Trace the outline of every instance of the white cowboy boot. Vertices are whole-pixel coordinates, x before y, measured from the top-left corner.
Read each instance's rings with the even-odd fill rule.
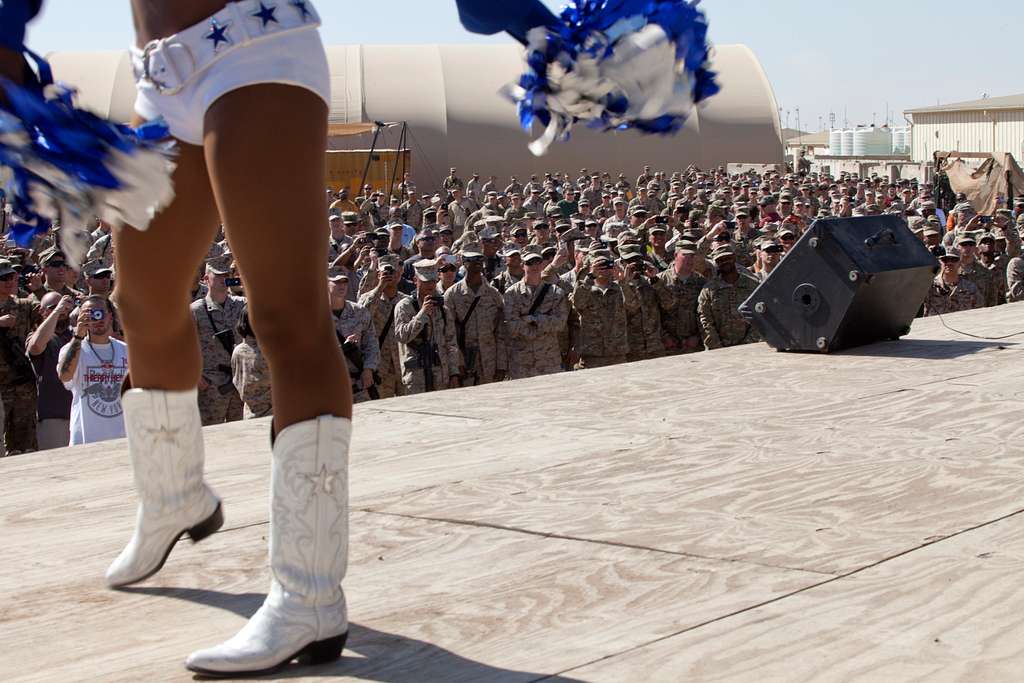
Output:
[[[315,665],[337,659],[342,652],[348,631],[346,602],[341,583],[347,568],[348,532],[348,454],[352,424],[348,419],[326,415],[284,428],[273,443],[270,534],[271,589],[264,603],[237,635],[219,646],[195,652],[186,660],[186,668],[201,674],[214,676],[267,673],[295,659]]]
[[[204,482],[204,448],[196,389],[175,392],[145,389],[130,389],[122,395],[124,418],[135,483],[140,501],[134,534],[128,544],[107,570],[106,579],[110,586],[117,587],[139,582],[159,571],[179,538],[186,533],[197,543],[224,525],[220,502]]]

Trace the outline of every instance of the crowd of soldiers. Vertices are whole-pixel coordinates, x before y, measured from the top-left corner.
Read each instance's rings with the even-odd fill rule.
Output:
[[[897,214],[934,253],[942,265],[921,308],[924,316],[1024,300],[1024,260],[1020,256],[1024,200],[1016,200],[987,217],[962,198],[946,212],[937,204],[930,185],[872,177],[767,172],[738,174],[692,168],[669,174],[646,167],[636,179],[604,172],[546,173],[504,183],[474,174],[465,181],[453,167],[435,191],[421,193],[406,176],[390,194],[366,185],[354,199],[344,190],[327,192],[328,285],[338,341],[345,355],[356,402],[716,349],[759,341],[757,332],[736,310],[780,262],[816,218]],[[204,360],[198,396],[204,425],[272,413],[269,371],[246,311],[243,285],[223,233],[212,246],[196,283],[191,306]],[[89,293],[110,293],[114,250],[109,227],[100,223],[87,235],[91,246],[82,272],[71,270],[61,252],[43,237],[33,250],[18,250],[9,241],[0,273],[13,272],[15,280],[0,311],[0,334],[28,336],[40,322],[39,301],[51,291],[73,298]],[[0,389],[8,422],[25,423],[33,388],[15,382],[10,355],[0,353]],[[7,438],[8,450],[32,450]]]

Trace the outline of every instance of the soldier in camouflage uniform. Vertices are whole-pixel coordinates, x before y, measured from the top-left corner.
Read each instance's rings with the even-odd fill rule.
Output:
[[[924,316],[943,314],[983,307],[984,303],[981,293],[973,282],[961,276],[960,271],[961,256],[957,247],[946,247],[944,252],[939,258],[942,270],[933,281],[924,303]]]
[[[203,426],[243,419],[242,401],[233,383],[231,359],[235,343],[235,329],[245,302],[245,298],[228,295],[224,277],[230,273],[230,265],[222,258],[207,263],[204,277],[208,292],[205,297],[192,303],[190,307],[193,318],[196,324],[203,364],[198,393],[199,407]]]
[[[512,380],[559,372],[562,368],[562,353],[558,334],[565,329],[568,312],[567,298],[560,287],[541,281],[544,262],[538,249],[526,251],[523,257],[525,272],[524,277],[509,288],[504,295],[504,310],[509,352],[509,373]]]
[[[658,273],[657,268],[644,259],[640,246],[630,244],[619,249],[623,267],[632,275],[625,279],[622,286],[633,290],[638,304],[635,310],[627,311],[627,334],[629,346],[627,361],[632,362],[661,357],[665,351],[662,335],[662,311],[672,309],[672,297],[663,280],[657,277]]]
[[[379,364],[379,352],[378,339],[369,310],[357,303],[347,301],[347,294],[349,286],[349,275],[344,268],[331,268],[328,274],[328,288],[336,334],[344,355],[352,386],[353,402],[363,402],[371,399],[369,392],[374,385],[374,376]]]
[[[404,395],[404,389],[398,344],[395,335],[395,308],[400,301],[407,297],[398,290],[399,278],[399,261],[395,255],[388,255],[380,258],[379,284],[360,298],[359,303],[370,311],[374,327],[378,332],[378,343],[380,355],[378,374],[380,381],[378,392],[381,399]]]
[[[523,278],[524,272],[521,247],[517,244],[513,244],[505,248],[503,254],[506,266],[506,270],[499,275],[495,282],[495,288],[502,294]]]
[[[468,248],[461,254],[466,273],[465,278],[452,286],[444,294],[444,304],[447,317],[454,323],[456,330],[456,339],[461,355],[463,366],[460,373],[463,386],[476,386],[503,380],[507,375],[507,354],[505,349],[503,299],[501,293],[483,279],[483,253]]]
[[[991,233],[984,233],[978,239],[977,262],[989,271],[993,288],[996,290],[995,305],[1006,303],[1006,273],[1009,260],[1005,253],[998,251],[996,244],[996,236]],[[1005,249],[1005,240],[1003,245]]]
[[[704,343],[709,350],[755,342],[759,341],[759,336],[754,328],[739,315],[738,308],[753,292],[760,283],[757,279],[737,269],[734,251],[726,245],[711,253],[717,272],[717,277],[709,281],[698,297],[698,310],[704,334]]]
[[[231,358],[232,377],[234,385],[243,403],[243,419],[249,419],[270,416],[272,412],[272,401],[269,366],[260,348],[249,319],[247,307],[243,307],[235,332],[242,341],[234,348]]]
[[[413,265],[417,288],[416,295],[399,301],[395,310],[395,334],[399,347],[403,383],[407,394],[415,394],[458,386],[461,360],[456,341],[454,321],[450,320],[445,311],[442,298],[436,295],[436,284],[439,277],[435,260],[421,260]]]
[[[956,245],[959,249],[961,258],[960,263],[960,276],[974,283],[980,293],[985,307],[995,306],[998,302],[998,287],[993,280],[992,272],[978,261],[976,255],[976,238],[973,232],[964,232],[956,239]]]
[[[627,326],[627,310],[636,311],[639,305],[635,290],[630,287],[623,287],[612,280],[614,264],[610,257],[601,256],[593,259],[588,275],[577,282],[569,298],[579,319],[579,327],[572,342],[574,356],[579,358],[578,369],[594,368],[625,362],[629,349]]]
[[[4,439],[7,454],[12,455],[37,450],[37,383],[32,364],[26,353],[26,340],[41,321],[39,311],[32,299],[17,298],[18,275],[10,261],[3,258],[0,262],[0,342],[3,346],[0,350],[0,396],[2,400]]]
[[[694,270],[698,252],[695,245],[688,241],[678,241],[676,245],[673,267],[658,275],[672,295],[672,307],[663,313],[663,331],[665,346],[671,353],[690,353],[704,350],[703,334],[698,313],[698,296],[708,281]]]

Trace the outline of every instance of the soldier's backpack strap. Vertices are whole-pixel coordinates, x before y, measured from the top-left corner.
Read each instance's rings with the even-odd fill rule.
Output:
[[[395,310],[396,306],[392,306],[389,316],[383,328],[383,332],[379,336],[378,341],[381,348],[393,324],[395,315]]]
[[[550,283],[545,283],[540,290],[529,310],[527,315],[534,315],[542,304],[552,286]]]

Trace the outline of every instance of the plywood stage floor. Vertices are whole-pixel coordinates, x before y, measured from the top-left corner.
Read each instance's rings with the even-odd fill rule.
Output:
[[[760,345],[359,406],[351,469],[352,539],[347,589],[353,626],[345,657],[334,666],[287,670],[281,675],[403,683],[430,681],[1024,681],[1024,336],[997,342],[966,338],[929,319],[916,322],[911,337],[831,356],[780,354]],[[200,545],[180,544],[161,574],[123,593],[105,589],[101,575],[131,533],[135,504],[124,441],[0,460],[2,563],[0,567],[0,681],[178,681],[192,678],[181,665],[188,652],[232,635],[261,602],[269,580],[265,563],[269,470],[268,422],[261,420],[208,429],[208,479],[225,500],[226,528]],[[1024,330],[1024,303],[946,316],[950,326],[990,337]]]

